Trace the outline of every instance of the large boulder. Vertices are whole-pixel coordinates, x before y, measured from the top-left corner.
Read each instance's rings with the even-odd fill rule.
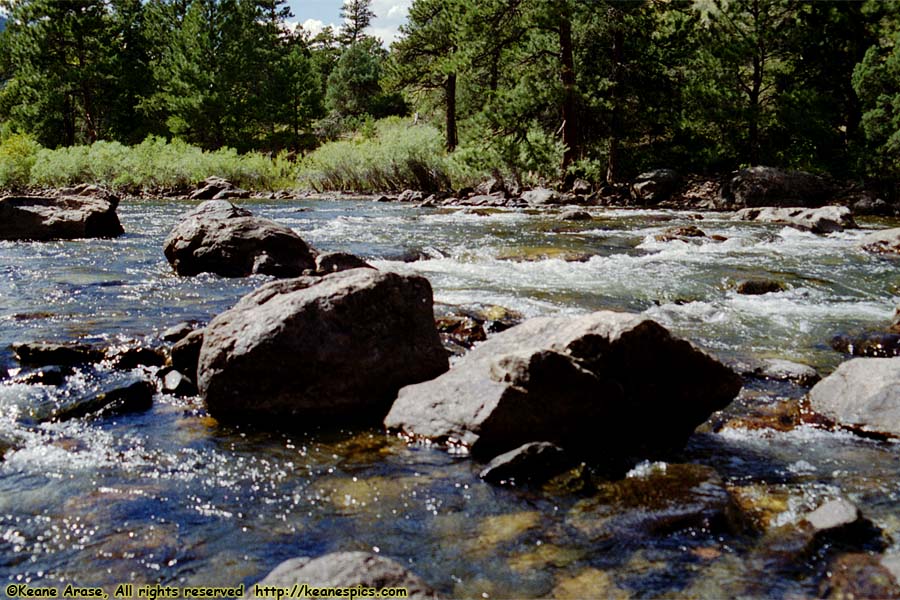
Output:
[[[416,575],[411,573],[398,563],[382,556],[357,551],[332,553],[313,559],[304,557],[287,560],[279,565],[261,581],[248,589],[245,598],[252,599],[269,597],[272,589],[285,590],[298,589],[299,597],[308,598],[325,597],[318,591],[312,592],[307,589],[340,588],[354,590],[361,587],[382,590],[386,588],[402,588],[406,590],[405,598],[424,600],[437,597],[436,592]]]
[[[547,441],[568,449],[613,458],[643,456],[683,445],[687,438],[711,413],[728,405],[743,385],[735,373],[689,343],[676,338],[656,322],[637,315],[604,311],[577,317],[535,318],[490,338],[461,359],[454,368],[437,379],[403,388],[385,420],[386,427],[411,436],[466,446],[475,454],[487,458],[533,441]]]
[[[759,207],[767,206],[788,207],[800,206],[805,207],[821,206],[831,201],[836,192],[834,184],[823,178],[803,171],[789,171],[763,166],[756,166],[739,171],[731,180],[726,182],[721,189],[720,206],[726,208]]]
[[[178,274],[188,276],[209,272],[228,277],[241,277],[253,274],[264,274],[279,277],[295,277],[316,268],[313,251],[297,234],[287,227],[270,220],[253,216],[251,212],[223,200],[212,200],[204,202],[184,216],[183,220],[171,231],[164,244],[165,256]]]
[[[366,268],[338,272],[321,278],[307,277],[272,282],[243,297],[235,307],[219,315],[206,327],[199,359],[198,384],[209,410],[217,418],[234,421],[261,421],[289,425],[292,417],[313,421],[382,419],[400,387],[436,377],[448,369],[448,360],[434,325],[431,287],[427,280],[418,276],[405,276]]]
[[[893,228],[874,231],[864,236],[860,241],[860,245],[864,250],[875,253],[886,254],[900,254],[900,228]]]
[[[646,205],[653,205],[670,198],[678,188],[681,182],[681,178],[678,173],[670,169],[657,169],[639,175],[632,184],[631,189],[632,197],[637,204]]]
[[[900,437],[900,357],[894,358],[858,358],[843,363],[830,375],[814,386],[809,394],[810,407],[815,412],[840,425],[866,433]]]
[[[530,206],[542,206],[559,204],[561,200],[560,194],[553,190],[541,187],[526,191],[521,196],[522,200]]]
[[[849,209],[843,206],[828,206],[819,208],[802,208],[798,207],[786,208],[767,207],[763,208],[748,208],[739,210],[734,217],[739,220],[752,221],[786,225],[798,229],[821,234],[842,231],[846,228],[855,228],[856,224]]]
[[[30,240],[41,241],[61,239],[100,238],[116,237],[124,232],[117,215],[118,198],[110,194],[92,196],[84,196],[66,195],[54,197],[8,196],[0,199],[0,240]]]

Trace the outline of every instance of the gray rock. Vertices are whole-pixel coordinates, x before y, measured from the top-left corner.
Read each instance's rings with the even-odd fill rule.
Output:
[[[250,212],[225,201],[209,200],[186,214],[165,240],[164,253],[178,275],[192,275],[209,272],[228,277],[241,277],[253,274],[262,274],[284,277],[298,276],[307,270],[315,269],[313,253],[307,244],[292,230],[271,220],[255,217]]]
[[[781,359],[766,359],[754,369],[751,374],[761,377],[778,381],[791,381],[805,387],[811,386],[820,381],[821,377],[813,367]]]
[[[103,357],[103,353],[96,349],[84,344],[29,343],[15,343],[12,348],[21,364],[29,366],[47,366],[51,365],[64,366],[76,366],[100,361]]]
[[[592,193],[592,188],[591,184],[587,181],[583,179],[576,179],[572,185],[571,192],[576,195],[583,196],[588,195]]]
[[[865,235],[859,243],[863,250],[875,253],[888,254],[900,254],[900,228],[894,228],[890,229],[880,230]]]
[[[318,588],[356,588],[360,585],[364,588],[405,588],[407,592],[406,598],[423,599],[437,598],[436,592],[418,577],[393,560],[373,554],[362,552],[338,552],[315,558],[296,558],[281,563],[261,581],[248,589],[245,598],[253,599],[270,597],[263,590],[267,587],[291,589],[295,584]]]
[[[619,457],[637,456],[682,445],[690,434],[714,411],[726,407],[739,391],[742,383],[737,374],[685,341],[677,339],[657,323],[637,315],[604,311],[573,318],[535,318],[494,336],[463,357],[449,372],[434,380],[403,388],[385,420],[386,427],[411,436],[464,445],[481,457],[493,456],[532,441],[548,441],[568,449]]]
[[[545,188],[537,188],[524,192],[521,196],[523,201],[532,206],[541,206],[557,204],[560,202],[560,196],[556,191]]]
[[[204,341],[204,329],[199,329],[191,332],[173,346],[171,352],[171,361],[174,368],[194,381],[197,381],[197,375],[200,352]]]
[[[900,437],[900,357],[894,358],[857,358],[843,363],[830,375],[813,387],[809,394],[810,407],[815,412],[840,425],[870,433]]]
[[[206,179],[197,189],[189,195],[189,199],[194,200],[209,200],[213,199],[218,195],[225,191],[234,189],[233,184],[221,177],[211,176]]]
[[[706,233],[699,228],[693,225],[688,225],[686,226],[678,226],[670,227],[655,236],[655,240],[666,242],[676,240],[681,240],[685,241],[689,238],[705,238],[707,237]]]
[[[0,199],[0,240],[30,240],[41,241],[61,239],[97,238],[117,237],[124,232],[116,212],[118,198],[110,194],[104,197],[82,196],[35,197],[20,197],[8,196]]]
[[[169,369],[162,377],[162,392],[178,397],[188,397],[195,396],[199,393],[193,380],[174,369]]]
[[[545,442],[532,442],[498,456],[490,461],[479,474],[481,478],[491,483],[501,484],[506,483],[512,484],[529,483],[540,484],[575,466],[575,461],[570,458],[564,450],[553,444]]]
[[[173,343],[177,342],[186,336],[197,327],[196,322],[183,322],[170,327],[162,332],[161,337],[164,341]]]
[[[808,207],[821,206],[831,200],[836,192],[835,186],[824,178],[801,171],[787,171],[771,167],[757,166],[741,170],[729,181],[724,184],[721,190],[720,208],[767,207]]]
[[[569,221],[588,221],[592,220],[591,214],[586,211],[577,209],[568,209],[561,213],[559,217],[560,220]]]
[[[198,384],[212,415],[229,420],[283,421],[291,417],[327,421],[370,418],[381,420],[400,387],[434,378],[448,369],[448,362],[434,324],[431,286],[425,278],[356,268],[319,278],[306,277],[269,283],[244,297],[234,308],[219,315],[206,328],[198,369]]]
[[[842,231],[846,228],[853,228],[857,226],[848,208],[843,206],[827,206],[819,208],[800,208],[796,207],[784,208],[769,207],[761,208],[750,208],[739,210],[734,218],[738,220],[753,221],[786,225],[798,229],[820,234]]]
[[[317,275],[324,275],[336,272],[359,268],[374,268],[362,259],[352,254],[341,252],[331,252],[317,255],[315,262]]]
[[[658,169],[638,175],[631,187],[631,194],[636,203],[644,205],[652,205],[669,199],[678,188],[682,180],[678,173],[670,169]]]
[[[421,202],[425,200],[426,196],[424,192],[420,191],[406,190],[400,194],[398,198],[398,202]]]
[[[857,522],[862,517],[857,506],[847,500],[842,498],[838,498],[827,502],[812,512],[806,515],[805,519],[815,530],[820,531],[847,526]]]

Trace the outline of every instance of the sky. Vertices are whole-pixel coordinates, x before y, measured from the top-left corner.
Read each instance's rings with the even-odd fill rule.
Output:
[[[334,25],[335,29],[339,28],[341,20],[339,15],[343,0],[289,0],[288,3],[294,16],[292,20],[300,24],[314,35],[324,27],[328,25]],[[405,21],[407,12],[412,0],[372,0],[372,8],[376,16],[373,21],[368,33],[383,40],[386,46],[396,39],[398,27]]]

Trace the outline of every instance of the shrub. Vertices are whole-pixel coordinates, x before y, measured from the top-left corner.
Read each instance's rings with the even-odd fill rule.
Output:
[[[24,187],[29,183],[31,172],[41,148],[39,143],[26,134],[12,134],[5,137],[0,145],[0,188],[16,189]]]

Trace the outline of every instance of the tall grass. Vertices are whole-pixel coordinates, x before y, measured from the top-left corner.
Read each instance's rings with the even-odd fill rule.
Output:
[[[296,165],[283,154],[273,158],[257,153],[239,154],[233,149],[205,151],[178,140],[169,141],[152,136],[135,146],[125,146],[117,142],[99,141],[89,146],[75,146],[56,149],[45,149],[26,136],[15,134],[0,142],[0,188],[19,189],[29,186],[40,187],[58,187],[92,183],[123,191],[155,190],[163,188],[189,188],[211,175],[223,177],[241,187],[255,190],[294,187]]]

